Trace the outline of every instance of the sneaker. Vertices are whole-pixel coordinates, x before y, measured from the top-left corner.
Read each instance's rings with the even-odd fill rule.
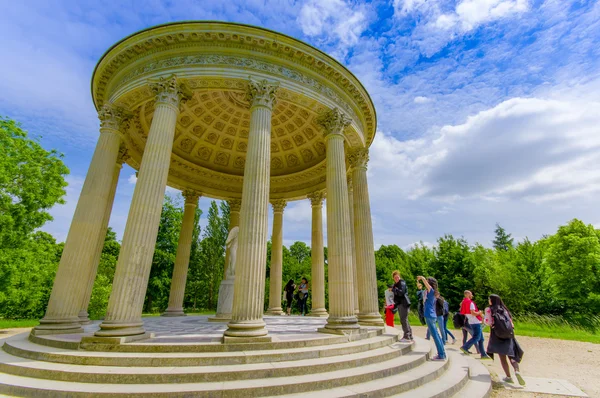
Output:
[[[404,343],[409,343],[413,341],[407,338],[403,338],[398,341]]]
[[[456,342],[456,340],[454,337],[452,340],[452,344],[453,346]]]
[[[435,356],[430,360],[435,361],[446,361],[446,358],[445,357],[441,357],[438,355]]]
[[[520,373],[521,372],[516,372],[516,376],[519,383],[519,385],[524,386],[525,386],[526,382],[525,381]]]
[[[503,382],[508,383],[514,383],[514,379],[513,381],[512,377],[504,377],[503,380]]]
[[[486,355],[485,356],[481,356],[480,359],[481,360],[492,360],[492,358],[490,356]]]
[[[471,353],[463,347],[460,347],[460,350],[466,355],[471,355]]]

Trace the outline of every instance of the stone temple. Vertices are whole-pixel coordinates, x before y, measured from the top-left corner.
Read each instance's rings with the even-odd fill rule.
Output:
[[[101,58],[92,77],[92,95],[100,121],[100,134],[63,251],[46,313],[29,335],[18,335],[6,341],[0,354],[0,393],[18,396],[84,397],[109,396],[247,397],[285,395],[336,397],[406,396],[415,397],[482,397],[490,395],[489,373],[478,362],[451,352],[447,362],[430,362],[430,343],[419,339],[410,344],[399,343],[395,329],[385,328],[379,312],[373,238],[367,178],[368,150],[376,131],[376,111],[367,91],[350,71],[326,54],[289,36],[253,26],[220,22],[180,22],[154,27],[134,34],[113,45]],[[229,201],[233,242],[225,257],[228,267],[220,291],[218,312],[214,317],[184,316],[183,305],[195,210],[201,196]],[[310,200],[312,211],[311,317],[281,317],[283,216],[287,201]],[[142,319],[142,311],[166,185],[182,190],[186,200],[168,307],[163,317]],[[87,311],[121,168],[125,162],[139,171],[125,230],[105,320],[90,322]],[[274,211],[269,303],[266,315],[264,299],[269,203]],[[327,199],[328,292],[330,305],[325,309],[322,210],[325,195]]]

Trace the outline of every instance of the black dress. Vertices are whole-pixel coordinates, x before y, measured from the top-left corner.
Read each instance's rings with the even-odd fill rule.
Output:
[[[487,352],[492,358],[494,353],[499,354],[506,355],[510,358],[518,363],[520,363],[522,359],[524,352],[514,337],[509,339],[502,339],[496,336],[493,327],[490,333],[490,337],[488,341]]]

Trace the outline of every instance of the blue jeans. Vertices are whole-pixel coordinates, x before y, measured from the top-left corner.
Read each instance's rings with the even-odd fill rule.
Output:
[[[436,319],[442,340],[445,345],[447,341],[446,333],[446,330],[444,322],[443,316],[438,316]],[[428,328],[426,335],[426,339],[430,339],[430,333]]]
[[[466,343],[462,348],[468,351],[473,345],[477,344],[477,347],[482,357],[486,357],[486,352],[484,348],[484,338],[482,332],[482,324],[470,324],[470,328],[471,328],[473,333],[473,337],[469,340]]]
[[[430,335],[432,336],[435,343],[439,358],[446,358],[446,355],[443,342],[441,337],[436,328],[436,324],[437,318],[425,317],[426,322]]]
[[[449,330],[447,324],[448,319],[448,315],[444,315],[446,316],[443,316],[443,322],[445,333],[445,341],[447,342],[448,338],[448,334],[453,339],[455,339],[455,337]]]

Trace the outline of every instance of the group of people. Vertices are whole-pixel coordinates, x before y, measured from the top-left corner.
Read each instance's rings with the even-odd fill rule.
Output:
[[[514,369],[516,378],[521,386],[526,384],[518,368],[523,356],[523,351],[514,336],[514,326],[511,313],[498,295],[493,294],[488,297],[489,306],[484,311],[480,311],[474,301],[472,292],[467,290],[461,303],[460,310],[453,318],[455,327],[462,329],[463,336],[461,350],[465,355],[471,355],[470,349],[473,345],[483,360],[493,359],[493,354],[498,354],[503,369],[506,375],[503,381],[513,383],[510,371],[509,362]],[[447,324],[450,313],[448,303],[440,294],[437,279],[430,277],[417,276],[417,304],[419,316],[422,324],[427,326],[427,339],[432,338],[436,347],[437,355],[431,359],[435,361],[445,361],[447,357],[445,347],[448,341],[448,337],[452,337],[452,345],[456,342],[454,335],[447,329]],[[403,333],[402,342],[413,342],[412,330],[408,320],[408,316],[411,303],[409,296],[407,283],[402,279],[399,271],[393,271],[392,276],[394,283],[389,285],[385,293],[385,319],[388,326],[394,327],[394,314],[398,312]],[[484,345],[483,325],[490,326],[490,337],[486,349]]]
[[[289,317],[291,315],[291,311],[293,300],[295,299],[300,313],[303,317],[307,312],[307,303],[309,287],[308,280],[304,277],[303,277],[300,284],[296,285],[293,279],[290,279],[284,288],[284,293],[287,311],[286,313]]]

